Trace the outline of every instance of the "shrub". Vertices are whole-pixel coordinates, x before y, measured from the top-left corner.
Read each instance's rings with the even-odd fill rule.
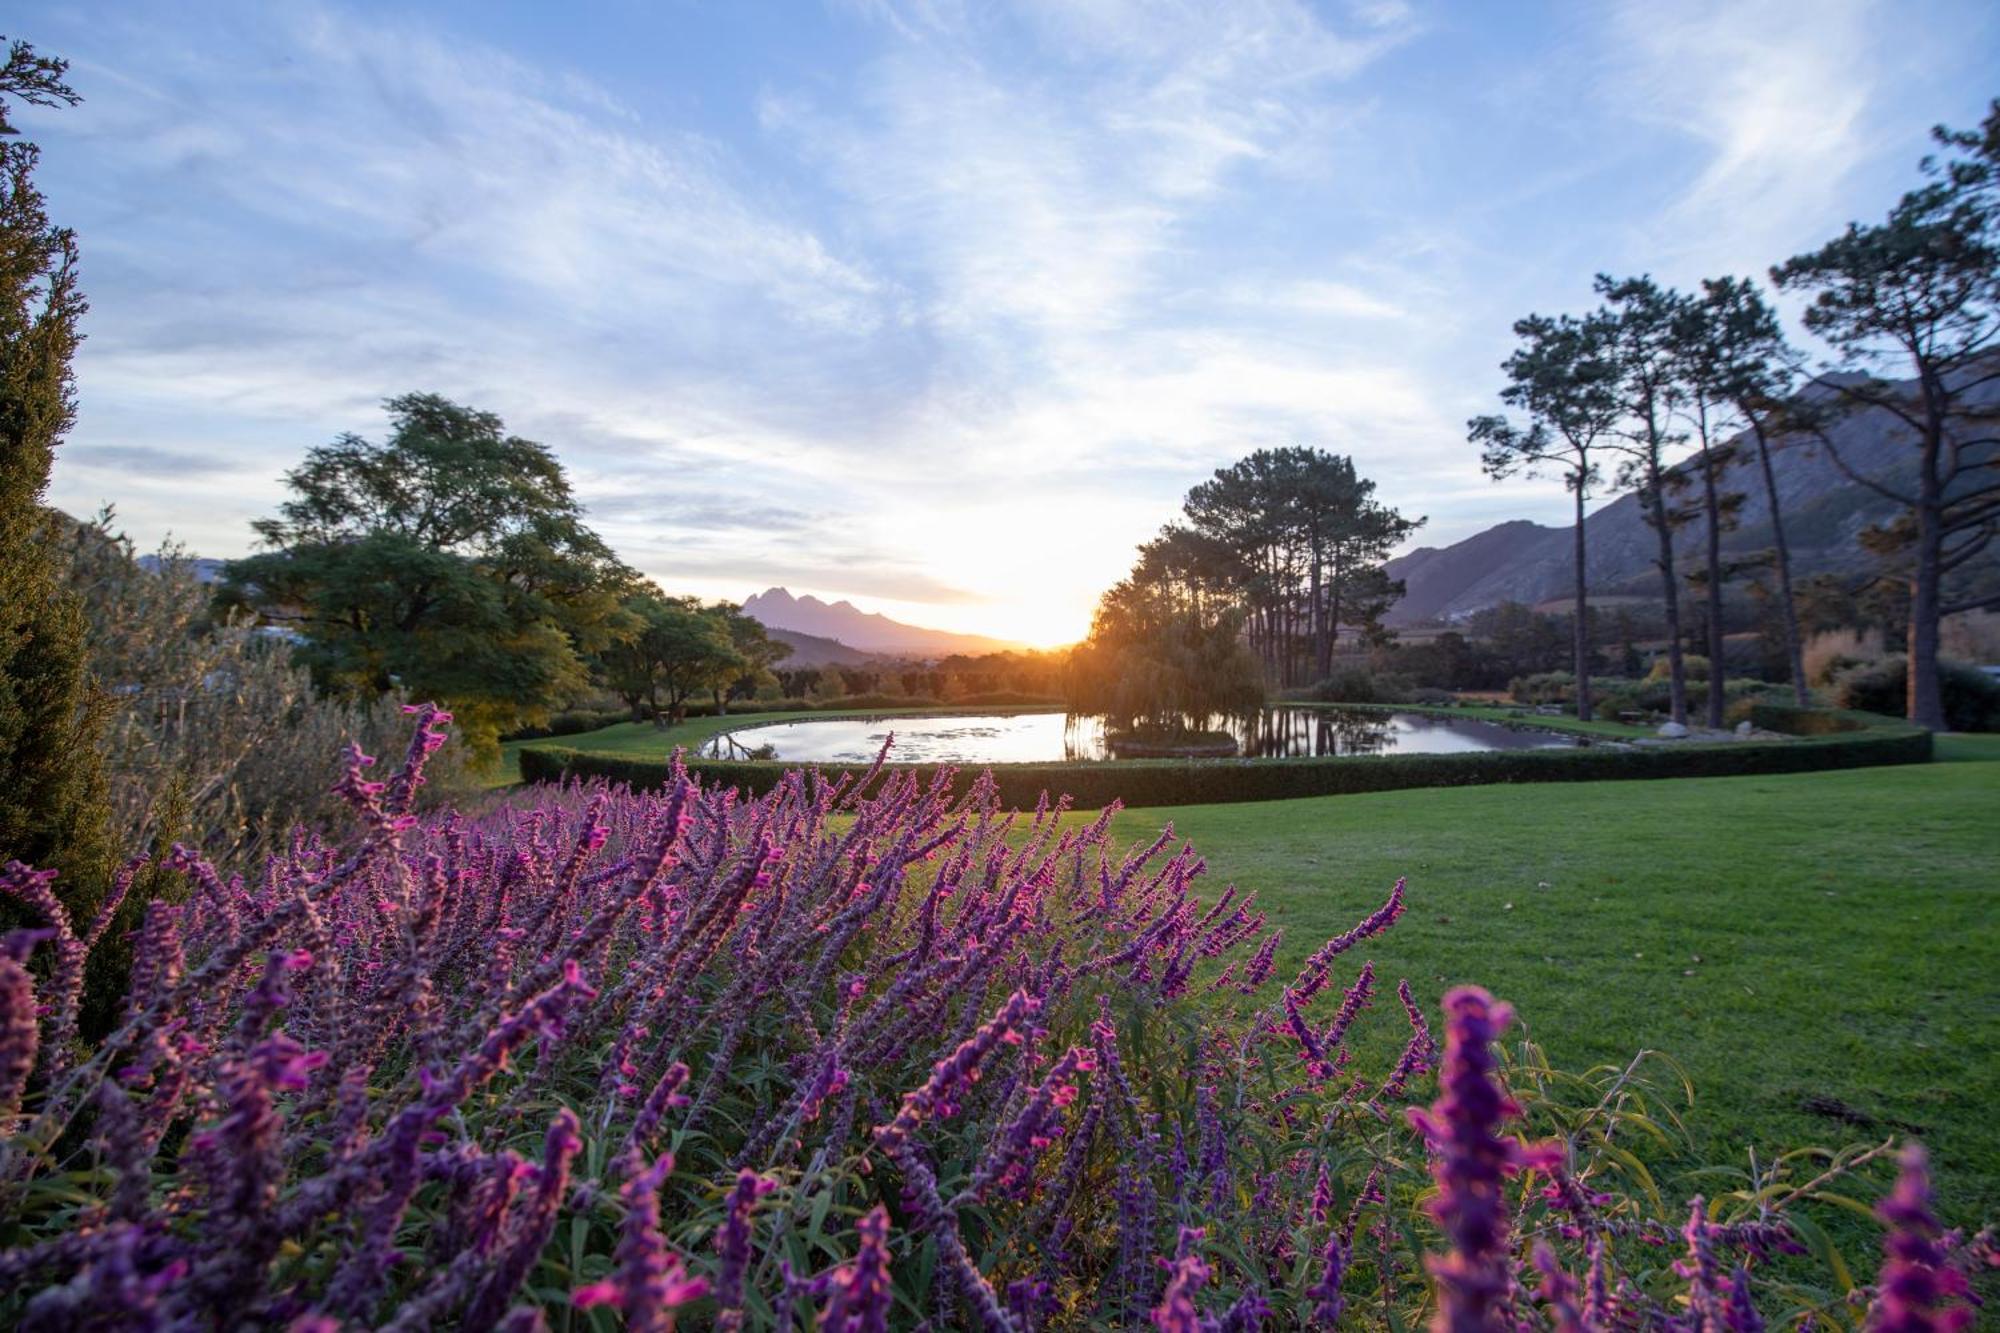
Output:
[[[319,692],[283,637],[260,634],[239,618],[216,619],[194,563],[175,547],[162,548],[148,567],[135,560],[130,542],[111,533],[103,520],[73,529],[66,562],[70,585],[80,593],[90,620],[91,667],[111,705],[104,742],[114,830],[124,847],[147,846],[162,833],[194,844],[225,873],[255,867],[294,824],[325,831],[346,810],[324,779],[324,759],[351,742],[376,755],[400,744],[408,725],[400,696],[354,701]],[[468,757],[455,743],[433,766],[427,797],[455,789]],[[178,828],[163,828],[162,816],[171,809]]]
[[[1853,667],[1879,661],[1888,655],[1879,630],[1842,629],[1812,635],[1804,644],[1801,651],[1806,678],[1811,686],[1831,686],[1838,675]]]
[[[958,708],[985,706],[994,707],[1029,707],[1048,706],[1052,708],[1064,707],[1064,700],[1059,696],[1046,695],[1006,690],[995,690],[961,695],[951,700],[951,707]]]
[[[1737,741],[1628,748],[1594,745],[1582,748],[1283,759],[1130,760],[1113,763],[996,764],[989,772],[1003,803],[1031,808],[1045,795],[1067,793],[1088,807],[1119,801],[1138,807],[1241,802],[1419,788],[1516,782],[1552,782],[1731,776],[1929,761],[1933,739],[1919,727],[1855,714],[1865,720],[1854,731],[1802,741],[1751,743]],[[672,762],[543,746],[520,751],[521,776],[529,782],[560,782],[574,777],[599,778],[657,790],[673,780]],[[761,795],[775,789],[788,771],[781,762],[704,759],[687,760],[688,769],[712,781]],[[955,771],[939,765],[896,766],[931,782]],[[851,765],[820,768],[830,778],[859,776],[866,769]],[[972,780],[962,773],[956,779],[963,787]]]
[[[1509,695],[1515,702],[1528,705],[1567,704],[1574,702],[1576,685],[1574,673],[1566,671],[1550,671],[1512,679],[1509,684]]]
[[[555,713],[544,725],[523,727],[501,736],[503,742],[521,741],[587,733],[630,720],[632,716],[630,709],[578,709]]]
[[[898,771],[827,783],[796,771],[752,801],[678,771],[658,796],[593,785],[549,789],[483,818],[406,816],[440,718],[428,711],[402,768],[379,784],[356,762],[340,783],[366,831],[341,846],[304,840],[254,893],[226,884],[191,850],[170,857],[199,887],[185,907],[149,910],[126,1025],[80,1062],[69,1039],[81,941],[42,874],[14,864],[0,883],[50,921],[56,964],[37,996],[20,936],[0,950],[0,1160],[12,1188],[0,1193],[0,1316],[24,1327],[535,1327],[599,1303],[621,1307],[629,1327],[666,1331],[678,1315],[717,1328],[883,1328],[889,1314],[951,1328],[1316,1326],[1350,1317],[1407,1327],[1433,1308],[1465,1327],[1490,1327],[1494,1300],[1542,1272],[1545,1292],[1588,1272],[1617,1293],[1622,1320],[1654,1327],[1724,1299],[1718,1272],[1795,1241],[1779,1199],[1815,1196],[1843,1172],[1809,1156],[1782,1157],[1758,1183],[1689,1209],[1662,1203],[1635,1146],[1673,1121],[1643,1064],[1563,1077],[1525,1046],[1517,1064],[1495,1055],[1507,1008],[1464,986],[1435,1014],[1397,984],[1407,1036],[1393,1067],[1354,1072],[1353,1025],[1390,980],[1341,959],[1398,921],[1405,890],[1316,950],[1288,985],[1273,979],[1278,935],[1234,889],[1203,901],[1200,856],[1168,834],[1129,852],[1111,844],[1109,816],[1064,826],[1061,803],[1005,820],[989,780],[965,791]],[[1737,1266],[1731,1299],[1835,1316],[1845,1298],[1747,1278]],[[1896,1224],[1928,1237],[1921,1160],[1909,1158],[1894,1203]],[[1686,1278],[1661,1261],[1660,1246],[1687,1247]]]
[[[2000,680],[1968,664],[1944,660],[1940,665],[1942,699],[1948,729],[1956,731],[2000,731]],[[1834,695],[1841,707],[1891,716],[1902,716],[1906,710],[1908,671],[1906,658],[1899,656],[1848,668],[1835,680]]]
[[[1710,671],[1710,661],[1705,655],[1687,653],[1682,656],[1683,675],[1686,681],[1707,681]],[[1654,659],[1646,679],[1657,682],[1670,682],[1671,672],[1671,659],[1663,653]]]
[[[1311,699],[1322,702],[1377,704],[1404,702],[1415,688],[1408,677],[1391,672],[1376,672],[1365,666],[1350,665],[1337,668],[1332,674],[1318,682],[1311,689]]]

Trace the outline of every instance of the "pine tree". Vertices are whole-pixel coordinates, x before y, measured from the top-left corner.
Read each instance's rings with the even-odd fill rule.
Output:
[[[0,861],[13,859],[60,872],[59,891],[73,913],[87,921],[110,873],[111,857],[97,736],[103,714],[86,669],[85,614],[79,598],[67,589],[41,504],[56,447],[75,417],[71,365],[85,303],[77,287],[77,250],[73,232],[51,225],[33,178],[40,152],[20,139],[6,112],[16,102],[40,106],[72,105],[79,99],[63,81],[65,63],[12,43],[0,72],[0,152]]]

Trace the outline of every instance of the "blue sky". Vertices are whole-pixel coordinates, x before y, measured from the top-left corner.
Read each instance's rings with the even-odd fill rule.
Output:
[[[554,4],[118,3],[13,5],[6,32],[69,58],[84,107],[19,117],[45,149],[43,182],[57,216],[80,231],[91,312],[78,368],[80,421],[57,465],[51,500],[79,512],[111,500],[142,544],[171,532],[202,554],[241,554],[302,452],[344,430],[380,434],[382,397],[422,388],[490,409],[561,454],[600,531],[668,589],[739,598],[775,582],[924,623],[1051,642],[1081,634],[1095,596],[1206,473],[1255,447],[1300,442],[1347,453],[1439,545],[1510,517],[1564,520],[1559,487],[1485,480],[1462,423],[1493,406],[1514,317],[1587,305],[1592,273],[1648,271],[1675,283],[1765,267],[1888,205],[1911,180],[1932,123],[1973,124],[2000,86],[2000,10],[1980,0],[1516,3],[839,0]]]

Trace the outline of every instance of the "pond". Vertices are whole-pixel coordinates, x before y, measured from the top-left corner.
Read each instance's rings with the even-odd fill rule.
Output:
[[[1050,713],[810,719],[752,726],[716,735],[701,745],[698,755],[711,758],[757,758],[802,763],[871,762],[892,730],[895,736],[894,759],[899,762],[977,764],[1113,760],[1102,718]],[[1582,743],[1577,738],[1552,732],[1515,729],[1488,721],[1410,713],[1277,706],[1221,726],[1235,737],[1243,757],[1349,756],[1394,753],[1441,753],[1574,747]]]

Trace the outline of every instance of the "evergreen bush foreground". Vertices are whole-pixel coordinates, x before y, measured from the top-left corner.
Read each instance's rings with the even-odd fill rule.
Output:
[[[94,1051],[74,1040],[82,967],[103,926],[76,933],[47,873],[10,863],[0,885],[48,921],[0,941],[0,1318],[32,1328],[628,1327],[1021,1329],[1152,1325],[1173,1330],[1432,1325],[1449,1329],[1758,1329],[1766,1318],[1937,1330],[1971,1321],[1967,1266],[1991,1261],[1991,1243],[1943,1234],[1930,1211],[1921,1149],[1905,1149],[1875,1288],[1855,1288],[1837,1261],[1822,1288],[1777,1257],[1826,1245],[1799,1208],[1890,1145],[1842,1156],[1795,1154],[1678,1211],[1660,1199],[1633,1146],[1667,1132],[1641,1066],[1558,1076],[1527,1046],[1499,1055],[1508,1009],[1474,987],[1444,997],[1442,1051],[1406,981],[1395,986],[1408,1039],[1391,1069],[1358,1068],[1347,1036],[1389,981],[1349,956],[1403,913],[1404,885],[1354,928],[1323,943],[1288,984],[1273,977],[1279,937],[1236,891],[1196,898],[1201,859],[1168,832],[1127,856],[1109,846],[1110,815],[1065,829],[1062,806],[1005,814],[987,778],[953,799],[951,778],[884,769],[830,783],[796,772],[755,800],[679,775],[656,796],[598,784],[549,788],[482,818],[408,813],[448,716],[426,706],[404,764],[382,782],[355,749],[337,789],[362,822],[346,846],[300,834],[255,883],[223,878],[184,848],[168,859],[192,886],[186,902],[147,904],[123,1024]]]

